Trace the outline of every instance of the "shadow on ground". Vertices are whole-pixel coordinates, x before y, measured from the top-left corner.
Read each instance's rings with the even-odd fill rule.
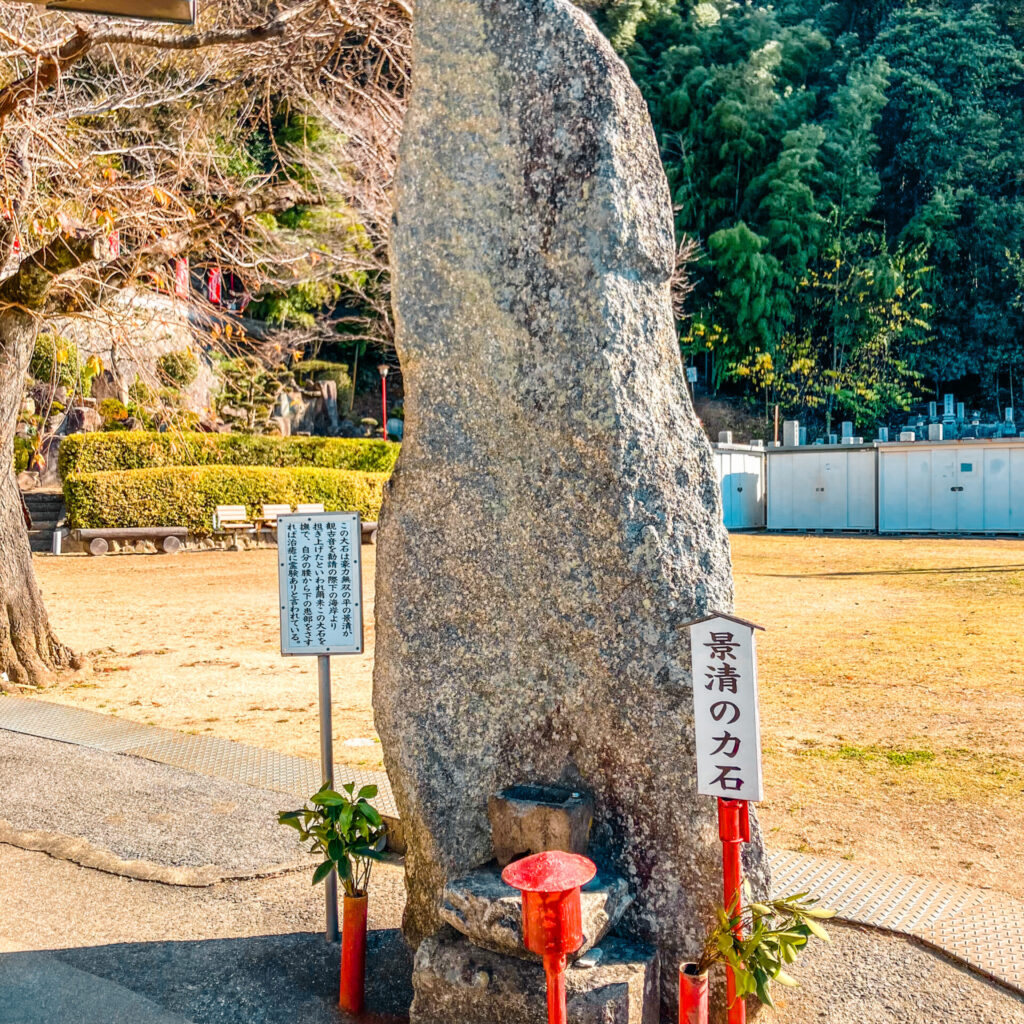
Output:
[[[352,1019],[337,1009],[339,945],[329,944],[318,933],[293,934],[178,942],[124,943],[81,948],[0,954],[0,1024],[193,1024],[345,1024]],[[367,974],[367,1012],[359,1024],[399,1024],[406,1021],[411,997],[412,955],[397,929],[373,930],[369,936]]]

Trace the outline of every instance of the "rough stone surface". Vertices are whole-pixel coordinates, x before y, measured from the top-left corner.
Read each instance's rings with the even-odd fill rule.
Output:
[[[496,858],[499,865],[505,866],[518,856],[556,850],[581,854],[586,854],[593,817],[593,802],[590,795],[556,787],[520,785],[506,788],[488,800],[488,815]]]
[[[676,963],[696,955],[721,884],[714,800],[696,797],[687,621],[732,604],[731,566],[711,452],[690,407],[673,327],[669,291],[674,249],[669,194],[646,108],[626,70],[585,14],[563,0],[418,0],[416,13],[411,102],[403,133],[392,236],[397,344],[406,386],[406,436],[381,517],[376,610],[375,717],[408,842],[406,932],[414,942],[437,931],[443,884],[494,857],[486,813],[488,798],[505,786],[526,781],[584,789],[596,800],[591,854],[626,880],[637,897],[620,928],[659,947],[665,964],[664,1001],[671,1011]],[[759,889],[767,873],[757,827],[747,864]]]
[[[476,945],[498,952],[533,959],[534,955],[527,952],[523,944],[521,894],[502,881],[498,869],[491,867],[477,870],[462,878],[450,881],[444,890],[440,913],[445,922],[466,936]],[[595,879],[580,891],[584,942],[575,955],[581,955],[600,942],[615,925],[632,900],[624,880],[602,871]]]
[[[422,942],[415,957],[413,972],[414,999],[410,1011],[410,1024],[546,1024],[545,973],[540,963],[503,956],[477,948],[465,938],[443,932]],[[566,973],[567,1016],[569,1024],[658,1024],[658,964],[656,952],[649,947],[610,937],[601,947],[603,955],[595,967],[570,966]]]

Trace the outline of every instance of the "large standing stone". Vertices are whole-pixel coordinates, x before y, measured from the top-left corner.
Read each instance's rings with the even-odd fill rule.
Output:
[[[437,931],[444,883],[493,858],[486,804],[493,793],[515,783],[561,784],[592,793],[596,802],[591,854],[626,879],[636,896],[619,929],[660,947],[665,1007],[674,1001],[676,963],[697,953],[721,885],[714,800],[696,797],[687,621],[732,604],[731,568],[711,452],[687,400],[668,296],[674,249],[669,194],[645,105],[626,70],[586,16],[564,0],[417,0],[411,103],[402,140],[392,240],[397,341],[406,387],[406,437],[381,518],[376,604],[375,715],[408,843],[406,932],[414,941]],[[747,860],[756,885],[766,872],[758,833]]]

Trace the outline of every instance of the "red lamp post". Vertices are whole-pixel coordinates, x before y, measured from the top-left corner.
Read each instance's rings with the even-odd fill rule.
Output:
[[[548,851],[510,863],[501,874],[505,883],[522,891],[524,944],[528,950],[542,956],[547,983],[548,1024],[567,1024],[565,973],[568,955],[576,951],[583,942],[580,896],[580,886],[590,881],[596,874],[596,865],[586,857],[560,851]]]
[[[389,369],[388,364],[381,364],[377,366],[381,377],[382,389],[382,436],[385,441],[387,440],[387,410],[386,387],[386,380]]]

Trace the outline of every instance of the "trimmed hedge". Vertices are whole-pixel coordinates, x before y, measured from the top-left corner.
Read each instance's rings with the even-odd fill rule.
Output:
[[[391,473],[401,445],[383,440],[312,437],[285,438],[270,436],[234,434],[130,432],[76,434],[66,437],[61,443],[58,468],[63,481],[76,474],[134,470],[157,467],[219,465],[282,467],[303,466]]]
[[[358,511],[366,521],[378,519],[387,474],[306,467],[277,468],[238,466],[171,466],[116,472],[102,472],[70,476],[63,482],[69,525],[76,529],[145,526],[184,526],[196,536],[210,535],[215,507],[220,504],[246,505],[250,516],[258,516],[261,503],[322,502],[327,511]]]

